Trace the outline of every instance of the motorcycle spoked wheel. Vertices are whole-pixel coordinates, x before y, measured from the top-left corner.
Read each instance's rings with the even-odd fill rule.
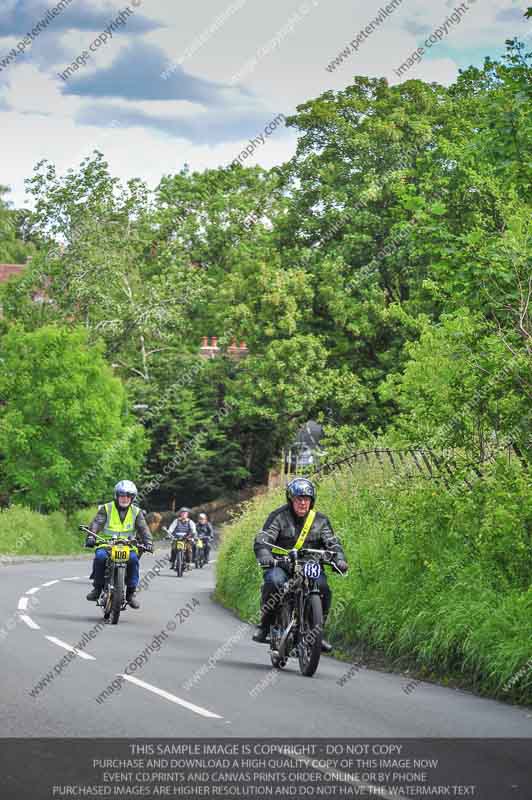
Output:
[[[121,568],[117,568],[115,574],[115,585],[112,593],[111,610],[111,624],[115,625],[118,623],[124,600],[125,594],[125,569]]]
[[[109,588],[109,585],[107,584],[104,590],[104,602],[102,607],[103,609],[103,617],[105,621],[109,621],[110,616],[111,612],[112,602],[112,593]]]
[[[323,609],[320,594],[312,593],[306,599],[303,611],[303,618],[300,622],[297,650],[300,669],[303,676],[309,677],[313,676],[317,669],[321,654],[321,647],[323,631]]]

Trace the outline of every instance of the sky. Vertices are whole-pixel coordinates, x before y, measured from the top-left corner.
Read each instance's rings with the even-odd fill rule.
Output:
[[[10,200],[18,207],[31,204],[23,185],[41,159],[52,161],[60,173],[76,168],[96,148],[104,153],[113,175],[125,180],[138,176],[155,188],[162,176],[178,172],[186,163],[193,171],[226,166],[239,157],[243,165],[270,167],[288,160],[295,152],[296,134],[282,122],[299,104],[330,90],[344,90],[356,75],[386,77],[391,85],[413,78],[449,85],[468,64],[481,65],[485,56],[498,57],[504,52],[504,40],[516,36],[531,42],[531,23],[522,17],[529,3],[512,0],[384,0],[196,0],[44,0],[0,0],[0,183],[11,187]]]

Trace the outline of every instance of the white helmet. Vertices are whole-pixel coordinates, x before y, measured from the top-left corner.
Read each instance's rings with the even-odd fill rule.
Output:
[[[114,490],[115,500],[119,494],[126,494],[131,496],[133,502],[137,495],[138,491],[136,485],[132,481],[128,480],[121,480],[115,485]]]

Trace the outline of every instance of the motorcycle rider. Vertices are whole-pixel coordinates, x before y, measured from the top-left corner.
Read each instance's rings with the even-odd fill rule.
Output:
[[[183,507],[179,509],[177,518],[171,524],[168,529],[168,534],[175,539],[183,538],[186,541],[190,541],[192,545],[192,561],[195,557],[195,550],[196,528],[194,521],[189,518],[190,508]],[[172,569],[175,561],[175,549],[172,544],[170,555],[170,560]],[[185,550],[185,557],[190,564],[190,551],[187,547]]]
[[[152,536],[141,508],[133,504],[137,494],[137,488],[133,482],[128,480],[121,480],[114,486],[114,500],[100,506],[98,512],[89,526],[93,534],[87,534],[85,547],[94,547],[96,543],[96,535],[102,531],[105,538],[111,539],[112,535],[119,533],[129,537],[135,532],[137,541],[142,543],[147,552],[153,552]],[[135,596],[139,578],[139,558],[136,552],[131,550],[126,572],[126,600],[132,608],[137,609],[141,606]],[[103,588],[105,565],[107,557],[107,550],[103,547],[97,547],[93,563],[93,570],[91,576],[94,588],[87,596],[87,600],[96,601],[99,597]]]
[[[348,567],[342,547],[332,528],[330,521],[325,515],[319,512],[312,512],[311,523],[304,541],[298,543],[306,521],[315,504],[316,490],[312,482],[304,478],[293,478],[286,487],[286,495],[287,503],[273,511],[268,517],[261,531],[257,534],[254,544],[254,552],[260,566],[265,568],[261,604],[261,621],[252,639],[257,642],[261,643],[269,641],[269,628],[273,621],[275,610],[275,595],[289,578],[288,572],[279,565],[275,565],[271,544],[289,550],[302,547],[335,550],[334,564],[344,574]],[[324,627],[331,604],[332,595],[323,569],[318,580],[322,599]],[[329,653],[332,649],[332,645],[322,638],[322,651]]]
[[[196,528],[198,538],[202,540],[204,549],[205,563],[209,563],[209,557],[210,551],[214,538],[214,530],[212,524],[208,521],[208,517],[206,513],[202,512],[198,514],[198,520]]]

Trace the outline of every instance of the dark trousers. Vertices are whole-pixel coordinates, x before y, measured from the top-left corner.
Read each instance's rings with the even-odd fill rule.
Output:
[[[266,625],[270,625],[278,603],[277,594],[284,583],[290,579],[288,575],[282,567],[276,566],[265,571],[262,589],[261,606],[262,617],[261,624]],[[326,619],[331,605],[332,595],[325,573],[322,571],[317,582],[322,600],[324,619]]]

